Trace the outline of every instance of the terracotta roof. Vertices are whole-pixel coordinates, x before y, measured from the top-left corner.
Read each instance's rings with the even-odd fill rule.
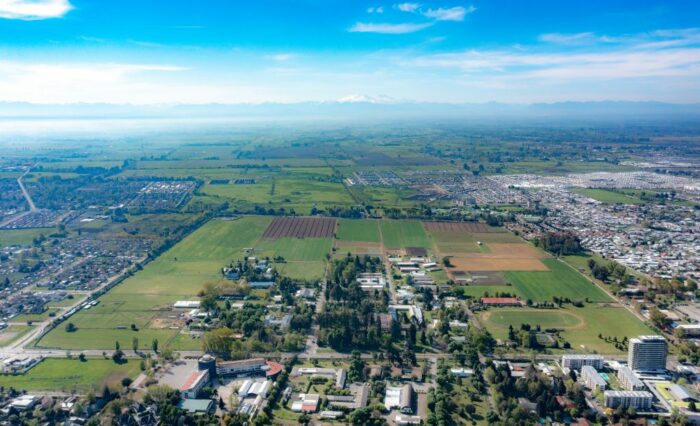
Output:
[[[266,376],[273,376],[281,372],[284,367],[280,364],[275,362],[269,361],[267,361],[267,365],[269,368],[266,373]]]
[[[203,376],[208,372],[207,370],[204,370],[200,371],[195,371],[191,373],[191,374],[183,385],[181,386],[180,390],[182,391],[186,391],[192,388],[200,379]]]
[[[507,305],[520,305],[521,303],[517,298],[507,297],[482,297],[480,301],[484,304]]]

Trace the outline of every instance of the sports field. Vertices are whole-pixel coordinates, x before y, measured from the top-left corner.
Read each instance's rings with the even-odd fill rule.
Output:
[[[33,391],[57,391],[86,393],[92,391],[99,392],[107,385],[114,389],[121,385],[121,380],[126,377],[133,379],[139,374],[139,363],[135,359],[119,365],[110,359],[88,359],[84,362],[77,359],[49,359],[44,360],[25,374],[14,376],[0,376],[0,386],[7,388],[12,387],[18,390]]]
[[[592,302],[607,302],[612,300],[607,294],[568,265],[555,259],[543,259],[542,263],[548,268],[548,272],[505,272],[506,281],[512,284],[523,298],[538,302],[545,301],[551,301],[553,296],[582,301],[588,299]]]
[[[568,307],[560,309],[514,309],[510,308],[494,309],[481,313],[479,317],[480,322],[497,338],[506,340],[509,324],[518,329],[522,323],[527,323],[533,326],[540,325],[542,329],[553,328],[563,330],[561,334],[571,345],[573,351],[587,353],[593,352],[614,354],[619,352],[614,345],[605,342],[597,336],[601,334],[606,337],[617,337],[620,341],[622,338],[654,333],[648,326],[623,307],[614,303],[590,304],[582,308]]]

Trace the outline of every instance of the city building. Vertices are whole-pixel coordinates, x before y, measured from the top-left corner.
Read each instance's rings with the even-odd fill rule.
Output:
[[[625,366],[621,366],[617,372],[617,377],[619,382],[621,386],[628,390],[632,391],[645,389],[645,385],[643,383],[630,368]]]
[[[658,371],[666,369],[667,349],[667,343],[664,337],[655,335],[649,336],[641,336],[630,339],[629,344],[628,364],[630,369],[638,371]]]
[[[217,375],[222,376],[236,376],[262,374],[267,368],[267,362],[262,358],[252,358],[252,359],[229,361],[221,361],[216,364]]]
[[[572,354],[570,355],[563,355],[561,365],[564,368],[575,370],[579,370],[585,366],[590,366],[598,370],[602,369],[604,365],[604,358],[599,355],[589,355],[585,354],[581,355],[576,355]]]
[[[632,407],[637,410],[647,410],[651,408],[653,397],[651,393],[646,391],[605,391],[604,396],[605,406],[609,408],[619,408],[617,407],[627,408]]]
[[[681,324],[677,326],[677,329],[680,329],[683,333],[683,337],[696,337],[700,336],[700,324]]]
[[[607,387],[607,383],[594,367],[586,365],[581,368],[581,379],[589,389],[594,390],[599,390],[597,389],[605,390]]]
[[[199,393],[209,382],[209,370],[199,370],[191,373],[187,380],[180,389],[183,397],[187,399],[195,399]]]
[[[399,387],[386,387],[384,403],[387,410],[398,408],[402,413],[409,414],[413,414],[413,393],[414,395],[413,387],[409,384]]]

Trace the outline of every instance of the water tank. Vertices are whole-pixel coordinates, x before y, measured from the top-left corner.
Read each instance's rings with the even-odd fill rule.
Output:
[[[206,354],[199,358],[198,363],[198,368],[200,371],[207,370],[209,371],[209,377],[212,378],[216,377],[216,358],[210,354]]]

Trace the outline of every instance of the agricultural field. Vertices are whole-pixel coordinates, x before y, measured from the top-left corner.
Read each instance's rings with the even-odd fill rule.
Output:
[[[200,190],[203,194],[221,197],[235,203],[239,207],[250,207],[257,205],[267,208],[279,208],[283,207],[288,211],[292,209],[298,213],[308,214],[314,206],[321,207],[343,206],[348,207],[355,204],[352,198],[341,183],[310,179],[277,177],[260,180],[254,184],[246,185],[206,185]]]
[[[497,338],[503,339],[507,338],[509,324],[518,329],[522,323],[527,323],[533,326],[540,325],[542,329],[551,328],[562,330],[562,336],[571,343],[572,349],[577,352],[588,353],[595,352],[607,354],[613,354],[620,353],[613,344],[599,338],[599,334],[605,337],[615,337],[619,340],[631,336],[649,334],[655,334],[649,327],[619,304],[613,303],[602,303],[600,304],[588,304],[581,308],[567,306],[566,308],[539,310],[526,308],[520,309],[514,308],[491,309],[480,314],[479,319]]]
[[[367,242],[372,243],[379,243],[381,240],[381,236],[379,232],[378,221],[372,220],[341,219],[339,222],[337,230],[337,239],[343,241]]]
[[[121,380],[126,377],[133,379],[140,373],[138,360],[131,360],[118,364],[110,359],[97,359],[89,358],[84,361],[76,359],[53,359],[49,358],[42,361],[26,373],[21,375],[0,375],[0,386],[32,392],[37,391],[57,391],[87,393],[91,391],[100,392],[106,385],[115,388],[121,385]]]
[[[275,239],[288,237],[297,238],[329,238],[334,236],[336,224],[336,219],[309,217],[277,217],[272,222],[263,235],[264,238],[271,239]]]
[[[384,220],[380,222],[380,230],[384,246],[388,249],[404,249],[410,247],[418,247],[432,250],[432,246],[424,229],[421,222],[408,220]]]
[[[174,247],[144,267],[144,269],[115,288],[99,299],[100,303],[89,310],[83,310],[69,319],[77,327],[77,331],[69,332],[61,325],[39,340],[36,346],[72,349],[112,349],[118,340],[123,347],[131,347],[132,338],[137,337],[140,349],[149,349],[153,339],[157,339],[163,348],[176,336],[183,322],[178,311],[171,307],[176,300],[192,300],[205,282],[220,279],[220,268],[227,263],[245,256],[243,249],[254,246],[272,219],[265,217],[245,217],[237,220],[213,220],[190,235]]]

